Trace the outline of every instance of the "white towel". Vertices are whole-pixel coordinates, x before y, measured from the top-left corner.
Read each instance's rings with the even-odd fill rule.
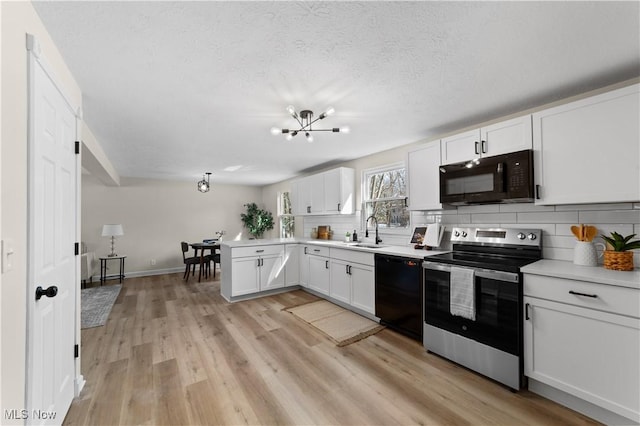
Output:
[[[475,321],[476,317],[475,304],[475,288],[474,269],[462,268],[452,266],[450,274],[450,314],[460,316]]]

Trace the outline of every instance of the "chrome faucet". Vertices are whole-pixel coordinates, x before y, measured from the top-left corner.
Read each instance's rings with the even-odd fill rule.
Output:
[[[369,237],[368,228],[368,220],[373,219],[375,223],[375,244],[379,244],[383,241],[379,238],[379,231],[378,222],[374,215],[371,215],[366,219],[365,224],[365,237]]]

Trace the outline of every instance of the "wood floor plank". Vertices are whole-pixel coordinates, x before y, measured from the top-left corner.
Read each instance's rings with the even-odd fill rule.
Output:
[[[440,357],[426,352],[421,344],[387,329],[356,343],[340,348],[319,331],[283,309],[319,300],[316,296],[300,290],[230,304],[220,296],[220,279],[184,282],[180,273],[127,279],[105,326],[82,330],[82,372],[87,382],[80,396],[74,400],[64,424],[71,425],[161,424],[184,425],[331,424],[516,425],[594,425],[594,421],[525,390],[515,393],[496,383]]]
[[[186,404],[184,396],[184,390],[180,379],[180,375],[177,362],[174,358],[160,363],[153,364],[153,382],[155,409],[154,412],[153,424],[160,425],[169,425],[192,424]]]
[[[123,403],[120,417],[122,424],[151,424],[153,420],[153,413],[155,394],[154,395],[153,368],[153,348],[151,343],[140,345],[132,347],[132,354],[127,373],[126,378],[122,385],[123,399]]]

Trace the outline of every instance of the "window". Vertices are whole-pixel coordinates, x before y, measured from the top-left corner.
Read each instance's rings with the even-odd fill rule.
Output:
[[[373,215],[377,220],[380,231],[408,231],[410,227],[410,214],[406,206],[406,169],[404,164],[395,164],[381,168],[366,170],[363,174],[363,220]]]
[[[292,207],[290,199],[290,193],[288,192],[278,193],[278,207],[279,229],[279,234],[281,238],[290,238],[294,237],[294,221],[295,217],[292,213]]]

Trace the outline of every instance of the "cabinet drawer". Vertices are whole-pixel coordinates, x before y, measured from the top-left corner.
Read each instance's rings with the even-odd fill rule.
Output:
[[[640,290],[635,289],[581,281],[525,274],[524,279],[524,295],[588,308],[640,318]]]
[[[244,247],[232,248],[232,258],[269,255],[278,254],[284,253],[284,245],[268,245],[258,246]]]
[[[336,249],[332,248],[330,252],[332,259],[338,259],[350,263],[357,263],[367,265],[374,266],[374,255],[371,253],[354,250]]]
[[[318,246],[314,245],[308,245],[304,246],[306,250],[305,254],[311,254],[321,256],[329,257],[329,247]]]

